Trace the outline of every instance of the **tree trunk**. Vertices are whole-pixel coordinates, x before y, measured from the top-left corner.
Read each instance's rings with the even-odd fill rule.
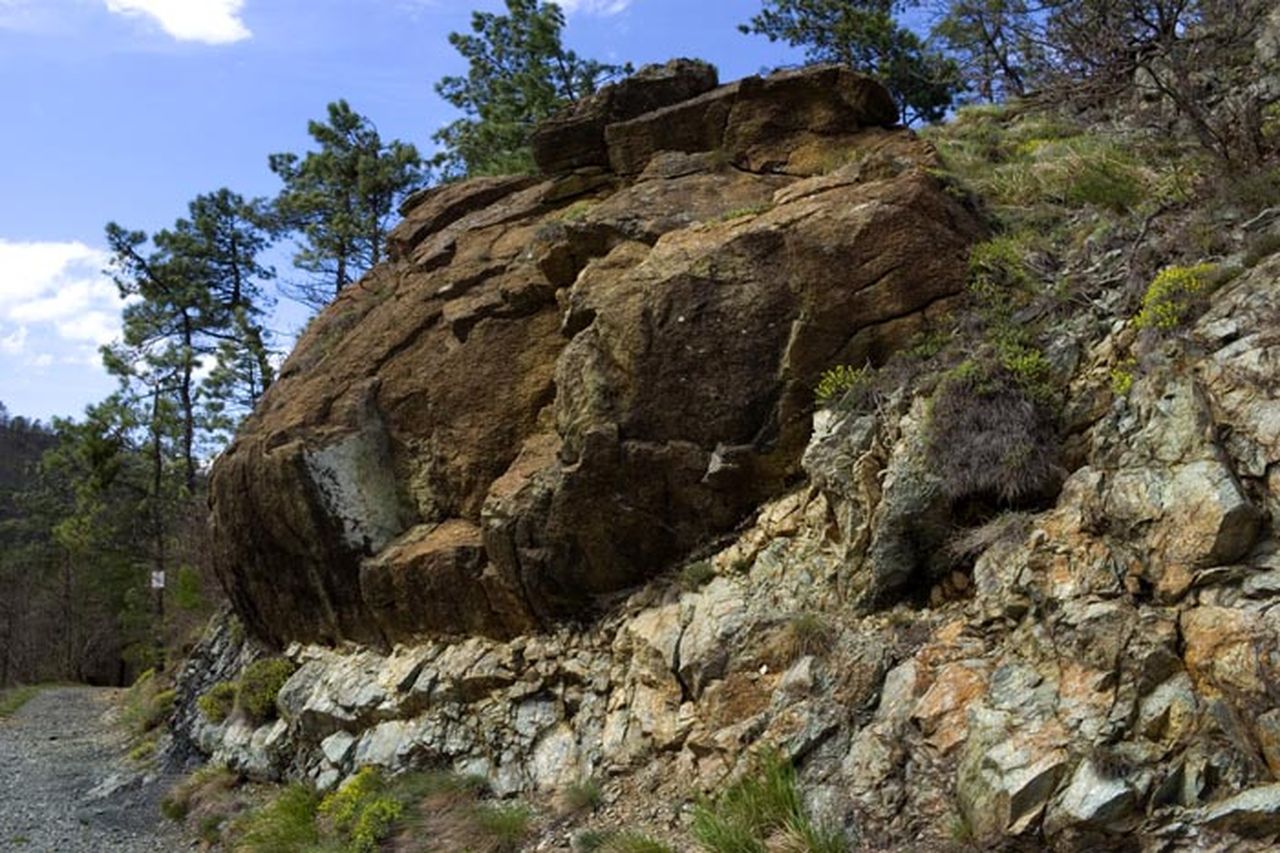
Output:
[[[183,455],[185,470],[185,483],[189,492],[195,492],[196,476],[194,458],[194,407],[192,391],[192,379],[194,368],[193,324],[188,312],[183,311],[183,341],[182,380],[180,388],[180,396],[183,418]]]

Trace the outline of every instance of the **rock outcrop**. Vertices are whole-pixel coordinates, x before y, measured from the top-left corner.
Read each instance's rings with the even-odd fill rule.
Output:
[[[546,125],[534,139],[543,177],[484,178],[436,188],[412,198],[390,240],[393,258],[347,289],[306,331],[280,376],[211,475],[214,538],[222,581],[249,631],[269,642],[353,640],[381,645],[438,635],[510,637],[586,615],[596,598],[643,582],[736,525],[795,481],[810,432],[814,382],[831,364],[878,362],[929,324],[964,287],[966,248],[980,230],[973,217],[930,176],[935,154],[906,130],[885,129],[896,113],[879,84],[829,66],[715,87],[713,69],[681,61],[642,72]]]
[[[505,641],[484,637],[401,645],[391,651],[295,645],[288,652],[300,666],[277,698],[282,720],[256,729],[236,716],[219,726],[197,717],[186,724],[202,750],[254,776],[308,778],[327,788],[362,766],[446,768],[485,775],[499,794],[556,792],[584,778],[606,779],[610,798],[646,802],[646,821],[679,834],[688,828],[680,803],[695,790],[714,790],[760,744],[778,748],[803,768],[810,811],[863,847],[894,850],[905,838],[937,850],[958,838],[995,849],[1269,849],[1280,834],[1280,621],[1280,541],[1274,521],[1280,508],[1280,409],[1273,391],[1280,315],[1280,254],[1214,294],[1208,310],[1187,334],[1192,343],[1178,360],[1154,358],[1123,394],[1108,378],[1133,344],[1134,330],[1124,322],[1084,354],[1070,393],[1083,453],[1052,507],[1020,516],[989,537],[971,567],[944,578],[915,575],[927,594],[887,600],[879,586],[900,584],[893,550],[875,543],[901,534],[900,508],[921,505],[914,492],[899,501],[891,472],[919,470],[921,401],[899,394],[871,413],[823,412],[803,459],[808,482],[763,507],[753,523],[692,570],[644,585],[590,626],[562,626]],[[432,535],[461,538],[476,552],[484,543],[454,522]],[[205,644],[210,656],[234,660],[223,630]]]

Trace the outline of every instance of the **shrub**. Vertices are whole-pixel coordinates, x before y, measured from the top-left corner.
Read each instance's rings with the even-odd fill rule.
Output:
[[[695,811],[692,830],[694,836],[703,848],[711,853],[765,853],[776,848],[772,842],[780,836],[788,840],[785,849],[803,853],[831,853],[847,849],[839,832],[814,827],[803,806],[791,763],[778,754],[771,752],[760,756],[750,772],[711,801],[702,801]]]
[[[710,561],[701,560],[688,564],[681,569],[679,576],[680,584],[683,589],[691,592],[701,588],[711,581],[716,576],[716,572]]]
[[[246,667],[240,678],[237,701],[240,708],[253,723],[260,725],[276,718],[276,698],[281,688],[295,670],[294,666],[287,658],[276,657],[259,660]]]
[[[239,684],[235,682],[219,682],[197,699],[197,706],[201,713],[210,721],[217,724],[224,722],[234,709]]]
[[[1114,395],[1118,397],[1128,396],[1135,379],[1134,371],[1136,367],[1136,362],[1132,360],[1127,360],[1110,370],[1111,387]]]
[[[1256,266],[1270,256],[1280,251],[1280,233],[1268,232],[1253,238],[1248,242],[1243,260],[1244,267],[1249,268]]]
[[[1188,320],[1197,301],[1212,287],[1215,268],[1210,264],[1199,264],[1191,267],[1173,266],[1165,268],[1154,278],[1143,297],[1141,309],[1135,318],[1135,326],[1141,329],[1149,328],[1164,331],[1175,329]]]
[[[946,550],[949,556],[957,562],[970,562],[993,546],[1003,542],[1016,542],[1026,537],[1031,525],[1031,515],[1019,512],[1006,512],[978,526],[959,531],[948,541]]]
[[[869,365],[858,368],[847,365],[837,365],[823,373],[815,390],[815,398],[818,405],[830,405],[844,400],[870,388],[873,373]]]
[[[973,362],[967,362],[941,382],[933,397],[926,431],[927,453],[930,466],[939,476],[944,492],[954,501],[962,499],[988,500],[1007,505],[1016,505],[1049,497],[1060,482],[1056,420],[1050,408],[1026,388],[1019,377],[1002,368],[984,369]]]
[[[404,805],[388,788],[380,771],[373,767],[364,767],[340,788],[324,797],[319,806],[317,813],[324,827],[343,837],[348,843],[348,849],[357,853],[370,853],[379,849],[381,842],[390,837],[396,822],[403,813]]]

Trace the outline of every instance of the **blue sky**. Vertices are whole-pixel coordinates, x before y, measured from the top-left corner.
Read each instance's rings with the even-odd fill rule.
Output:
[[[466,29],[472,9],[502,10],[496,0],[0,0],[0,98],[6,117],[0,133],[0,398],[12,413],[41,418],[75,415],[115,387],[98,364],[97,347],[118,335],[120,305],[113,286],[104,276],[103,226],[110,221],[149,231],[170,225],[194,196],[225,185],[247,196],[273,196],[279,185],[265,165],[268,153],[307,150],[306,122],[323,116],[326,103],[342,97],[375,122],[384,137],[405,139],[428,151],[431,134],[454,116],[431,88],[438,78],[464,69],[446,34]],[[756,0],[566,0],[566,44],[586,56],[638,64],[692,55],[716,62],[725,81],[798,59],[798,53],[737,32],[736,26],[758,9]],[[306,314],[283,302],[273,322],[286,344]],[[288,276],[286,254],[279,273]]]

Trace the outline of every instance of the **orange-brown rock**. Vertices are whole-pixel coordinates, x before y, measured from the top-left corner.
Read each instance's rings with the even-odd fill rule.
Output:
[[[813,386],[832,364],[878,361],[926,325],[963,287],[965,249],[978,230],[973,218],[930,177],[933,151],[904,130],[867,129],[889,97],[871,81],[824,67],[715,90],[675,109],[697,112],[728,101],[735,168],[716,152],[664,141],[659,124],[640,116],[636,133],[608,134],[611,163],[626,138],[625,175],[591,167],[540,179],[486,178],[431,190],[410,201],[390,240],[393,258],[347,290],[313,322],[239,437],[215,465],[211,492],[220,577],[248,626],[265,639],[394,641],[425,633],[510,635],[560,617],[584,615],[592,598],[649,578],[709,538],[730,529],[796,476],[811,426]]]

